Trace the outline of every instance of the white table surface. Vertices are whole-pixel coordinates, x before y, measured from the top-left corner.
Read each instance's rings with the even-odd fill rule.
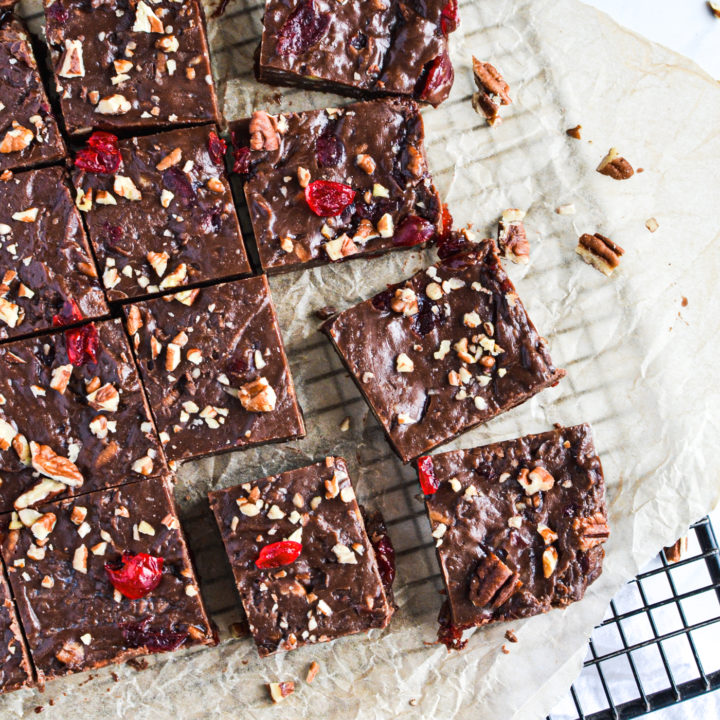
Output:
[[[692,59],[714,77],[720,79],[720,20],[713,16],[704,0],[583,0],[607,13],[621,24],[644,36]],[[646,716],[652,720],[714,720],[720,717],[720,690]],[[716,511],[712,516],[716,532],[720,530],[720,511]]]

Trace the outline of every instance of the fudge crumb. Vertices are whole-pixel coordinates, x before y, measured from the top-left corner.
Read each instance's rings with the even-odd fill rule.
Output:
[[[516,643],[518,642],[518,639],[516,635],[512,629],[508,629],[505,634],[505,637],[509,642]]]
[[[149,662],[144,658],[132,658],[127,661],[127,665],[136,671],[139,672],[146,670],[149,666]]]
[[[526,212],[512,208],[504,211],[498,225],[498,247],[503,256],[515,263],[528,264],[530,248],[523,222]]]
[[[503,644],[501,649],[504,655],[505,654],[509,654],[510,652],[509,647],[508,649],[507,645]]]
[[[566,134],[571,137],[578,140],[582,139],[581,135],[582,125],[579,124],[573,128],[566,129]]]
[[[313,661],[310,666],[307,673],[306,678],[306,682],[310,684],[314,681],[318,673],[320,668],[319,664],[315,661]]]
[[[276,704],[281,702],[288,696],[294,692],[294,682],[290,681],[283,681],[285,682],[268,683],[267,687],[272,700]]]
[[[676,563],[680,561],[688,549],[688,537],[679,538],[672,546],[665,547],[663,550],[666,560],[670,563]]]
[[[646,221],[645,225],[648,230],[652,233],[656,232],[659,227],[659,224],[656,218],[652,217]]]
[[[625,158],[620,156],[616,148],[612,147],[597,168],[597,172],[617,180],[623,180],[628,179],[634,175],[634,171],[631,165]]]
[[[339,427],[340,431],[342,432],[346,432],[349,430],[351,421],[350,417],[345,417],[341,423]]]
[[[315,311],[315,315],[322,320],[326,320],[332,317],[338,313],[337,309],[333,306],[329,305],[321,308]]]
[[[478,61],[473,55],[472,59],[474,79],[478,91],[472,95],[472,106],[477,113],[485,116],[489,125],[493,126],[502,120],[499,116],[500,106],[512,104],[509,94],[509,87],[498,70],[491,63]]]
[[[576,251],[584,261],[591,265],[609,277],[619,265],[621,256],[624,254],[624,250],[608,238],[598,233],[593,234],[595,235],[585,234],[580,237]]]
[[[715,17],[720,18],[720,2],[715,2],[711,0],[708,0],[708,7]]]

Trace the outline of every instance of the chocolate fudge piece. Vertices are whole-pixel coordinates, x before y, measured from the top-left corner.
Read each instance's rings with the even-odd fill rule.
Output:
[[[40,681],[125,660],[152,652],[168,651],[193,644],[214,644],[213,632],[203,606],[193,568],[166,478],[152,478],[19,512],[0,518],[1,548],[33,660]]]
[[[264,443],[303,437],[305,431],[267,282],[264,276],[189,291],[125,307],[128,331],[132,338],[143,381],[168,460],[183,460]]]
[[[473,250],[442,260],[422,272],[327,321],[322,328],[334,345],[399,456],[406,462],[532,397],[564,376],[564,371],[554,368],[543,339],[539,336],[495,253],[493,241],[487,240],[475,245]]]
[[[0,347],[0,512],[31,507],[58,497],[81,494],[164,472],[164,463],[130,350],[119,319],[88,324],[61,332],[5,344]]]
[[[193,283],[226,278],[251,272],[224,166],[224,144],[213,125],[177,130],[118,141],[111,135],[97,133],[91,136],[89,146],[76,155],[73,179],[78,195],[78,205],[84,210],[91,241],[102,272],[102,278],[110,301],[149,295]]]
[[[32,167],[59,161],[66,156],[65,147],[45,92],[35,59],[29,35],[24,25],[10,14],[6,14],[0,6],[0,100],[0,171]]]
[[[368,537],[349,477],[345,460],[328,456],[323,462],[209,494],[210,503],[218,523],[252,633],[261,656],[311,643],[329,641],[339,637],[386,626],[394,611],[383,586],[374,551]]]
[[[328,0],[267,0],[263,20],[263,32],[256,70],[260,81],[284,85],[295,85],[360,97],[394,94],[407,95],[437,106],[447,98],[453,83],[454,75],[448,52],[448,35],[458,27],[458,0],[428,0],[422,3],[399,0],[348,0],[339,4]]]
[[[421,459],[418,465],[437,553],[446,587],[450,623],[458,628],[527,617],[581,600],[587,587],[601,574],[604,552],[602,545],[608,537],[603,474],[589,425],[581,425],[481,447],[444,453]]]
[[[82,319],[93,319],[109,313],[84,231],[80,215],[73,202],[64,171],[57,166],[15,174],[0,184],[4,205],[0,234],[0,258],[0,340],[19,337]]]
[[[29,656],[18,621],[16,609],[1,564],[0,565],[0,693],[8,692],[19,689],[29,684],[32,679],[32,671]]]
[[[269,272],[286,270],[422,244],[432,240],[442,224],[440,200],[427,166],[422,118],[414,101],[396,98],[349,105],[343,108],[272,116],[260,111],[255,113],[250,121],[236,126],[235,142],[248,144],[235,152],[246,175],[245,194],[263,268]]]
[[[203,10],[198,0],[64,0],[44,0],[47,38],[50,47],[56,86],[66,130],[72,135],[83,134],[95,128],[127,132],[220,120],[210,64]]]

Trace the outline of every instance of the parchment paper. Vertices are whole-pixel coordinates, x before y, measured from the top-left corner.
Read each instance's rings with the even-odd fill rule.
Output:
[[[573,0],[478,0],[461,4],[462,25],[451,41],[457,79],[450,98],[440,109],[424,111],[431,169],[458,223],[472,222],[480,235],[494,235],[496,219],[505,207],[525,208],[532,249],[530,265],[508,269],[536,325],[546,336],[555,362],[569,371],[558,387],[452,443],[461,448],[549,429],[555,423],[592,422],[607,478],[612,533],[603,574],[580,604],[527,621],[474,632],[466,652],[451,654],[433,644],[441,587],[429,531],[412,469],[402,467],[391,453],[378,426],[318,330],[313,311],[330,303],[342,309],[405,277],[433,259],[431,253],[405,253],[292,274],[272,280],[271,285],[308,428],[308,439],[193,463],[182,468],[176,493],[200,574],[203,594],[222,633],[219,647],[153,657],[144,673],[124,666],[50,683],[43,696],[27,690],[0,699],[0,717],[21,717],[42,704],[45,718],[267,718],[540,718],[548,712],[579,672],[587,638],[616,590],[663,545],[669,543],[718,502],[719,394],[716,378],[720,308],[718,301],[720,204],[717,199],[720,158],[720,87],[692,63],[619,28],[604,15]],[[230,639],[227,626],[241,618],[233,582],[204,496],[207,491],[294,467],[331,453],[347,457],[360,500],[384,511],[398,553],[397,614],[388,629],[259,661],[250,638]],[[261,2],[232,0],[223,18],[210,22],[215,71],[227,118],[234,120],[261,106],[273,112],[339,104],[337,97],[259,86],[252,78],[251,61],[260,31]],[[510,84],[513,103],[500,126],[490,129],[471,108],[470,53],[496,64]],[[580,261],[574,251],[579,233],[606,233],[627,250],[618,273],[610,280]],[[593,171],[612,144],[644,173],[619,184]],[[271,706],[262,683],[277,680],[302,681],[310,661],[318,660],[322,671],[311,686],[302,682],[282,706]],[[520,638],[507,656],[500,651],[507,626]],[[582,123],[583,141],[567,138],[565,129]],[[575,216],[556,215],[556,206],[575,203]],[[661,228],[653,235],[643,225],[653,215]],[[338,427],[345,416],[351,417],[351,429],[343,434]]]

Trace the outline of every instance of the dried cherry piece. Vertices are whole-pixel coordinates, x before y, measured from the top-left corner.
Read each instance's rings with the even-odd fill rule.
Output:
[[[234,158],[232,172],[241,175],[247,175],[250,171],[250,154],[251,150],[248,146],[234,147],[233,154],[233,160]]]
[[[445,645],[448,651],[455,650],[460,651],[467,645],[467,641],[463,641],[462,637],[465,627],[452,624],[449,614],[449,605],[446,600],[441,607],[438,618],[439,625],[437,635],[437,641]]]
[[[214,131],[210,131],[208,139],[208,151],[213,162],[218,165],[223,165],[224,156],[227,149],[227,143],[222,139]]]
[[[165,187],[172,192],[184,206],[188,206],[196,199],[197,195],[195,190],[190,180],[186,174],[182,169],[176,166],[172,166],[163,172],[162,177]]]
[[[99,338],[95,325],[91,323],[83,326],[65,331],[65,340],[67,353],[69,361],[76,367],[82,367],[86,362],[97,363],[97,355],[99,348]]]
[[[63,304],[62,308],[59,313],[53,315],[52,322],[54,327],[69,325],[79,321],[83,319],[82,312],[73,298],[68,298]]]
[[[144,553],[133,554],[128,552],[124,552],[120,561],[116,563],[106,563],[104,567],[111,583],[116,590],[129,599],[136,600],[144,597],[158,586],[162,578],[164,559]]]
[[[87,147],[77,151],[74,162],[75,166],[84,171],[99,174],[113,174],[120,168],[121,158],[117,136],[103,131],[96,131],[87,139]]]
[[[59,24],[65,24],[69,18],[69,13],[59,0],[58,0],[47,7],[45,11],[48,18]]]
[[[280,541],[264,546],[261,550],[255,563],[258,568],[263,569],[275,568],[294,563],[301,553],[302,549],[301,543],[290,541]]]
[[[344,161],[345,157],[345,149],[341,140],[332,132],[331,128],[327,128],[316,138],[316,155],[319,167],[336,167]]]
[[[441,11],[441,27],[443,34],[447,36],[458,28],[459,23],[458,0],[448,0],[448,1]]]
[[[390,590],[395,578],[396,572],[395,551],[384,521],[379,511],[365,515],[366,530],[374,550],[380,576],[383,584],[386,590]]]
[[[439,104],[445,97],[454,79],[454,72],[448,52],[445,51],[429,62],[420,78],[419,84],[420,90],[416,88],[416,92],[419,99],[434,105]]]
[[[422,490],[425,495],[430,495],[435,494],[439,486],[439,482],[435,476],[433,460],[431,456],[421,456],[417,462],[419,479]]]
[[[278,34],[276,49],[281,56],[296,55],[303,53],[316,44],[326,32],[330,23],[330,13],[318,13],[313,0],[302,0],[288,17]]]
[[[320,217],[328,217],[340,215],[346,207],[350,205],[354,200],[356,193],[350,186],[341,183],[330,181],[318,180],[308,184],[305,190],[305,198],[311,210]]]
[[[123,639],[126,645],[131,648],[145,648],[151,652],[173,651],[180,647],[188,638],[188,631],[175,631],[164,629],[154,629],[149,627],[150,618],[146,618],[138,622],[121,624]]]
[[[447,204],[443,202],[441,211],[442,217],[442,225],[441,238],[448,238],[452,231],[453,219]]]
[[[395,231],[393,238],[393,244],[397,246],[409,247],[424,243],[430,240],[436,234],[436,228],[432,223],[416,215],[408,215],[398,226]]]
[[[440,316],[433,313],[433,303],[428,300],[425,295],[418,295],[418,312],[412,317],[412,330],[419,336],[424,337],[435,328],[437,324],[440,320]]]

